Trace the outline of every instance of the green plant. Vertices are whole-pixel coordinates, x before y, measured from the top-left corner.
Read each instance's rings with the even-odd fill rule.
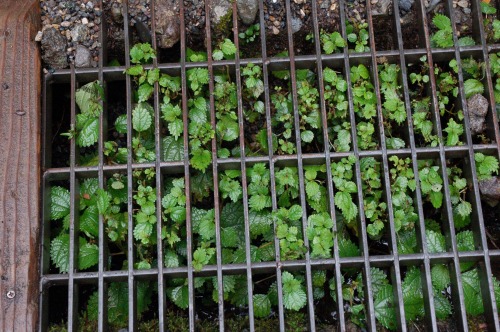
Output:
[[[212,54],[212,58],[215,60],[230,59],[234,59],[234,56],[237,50],[236,51],[236,47],[234,44],[231,40],[226,38],[218,44],[218,47],[213,50]]]
[[[445,48],[454,47],[453,35],[453,31],[450,18],[441,14],[437,14],[433,17],[432,22],[437,31],[431,35],[431,42],[433,47]],[[466,36],[458,39],[459,46],[471,46],[475,45],[475,41],[470,37]]]
[[[371,51],[368,45],[369,38],[369,34],[367,30],[368,28],[368,23],[364,23],[360,24],[355,25],[351,24],[346,24],[347,41],[349,46],[349,50],[358,53],[367,52]]]
[[[358,191],[356,184],[352,181],[353,177],[353,168],[356,161],[355,156],[351,155],[349,157],[343,158],[338,162],[333,162],[331,165],[332,175],[332,179],[336,189],[335,200],[335,205],[341,212],[348,226],[355,229],[357,234],[356,218],[358,213],[358,208],[353,199],[352,194]]]
[[[347,89],[347,82],[342,76],[330,68],[326,67],[323,71],[324,88],[325,90],[324,95],[327,117],[330,124],[328,128],[330,137],[335,137],[333,144],[333,149],[338,152],[345,152],[350,150],[351,140],[350,123],[347,118],[349,106],[346,93]]]
[[[474,157],[476,164],[476,173],[479,180],[485,180],[491,178],[493,173],[498,174],[499,167],[499,163],[497,159],[492,156],[488,156],[481,153],[477,152]]]
[[[480,2],[482,13],[486,16],[483,20],[484,29],[486,34],[486,39],[490,42],[494,42],[500,40],[500,20],[496,19],[495,16],[497,12],[496,8],[490,3],[485,1]]]
[[[102,103],[104,100],[104,91],[99,81],[95,81],[86,84],[80,88],[75,93],[75,101],[80,111],[76,116],[75,126],[67,133],[60,134],[68,137],[68,139],[76,138],[76,144],[81,147],[88,147],[93,145],[98,141],[99,131],[99,118],[102,113]]]
[[[260,25],[261,24],[257,23],[249,26],[245,31],[238,34],[238,36],[244,45],[245,44],[249,44],[253,42],[257,39],[260,34]]]
[[[339,32],[336,32],[328,33],[322,30],[320,34],[320,38],[323,50],[325,54],[329,54],[336,53],[342,51],[343,48],[347,46],[347,44],[345,40],[344,40]]]

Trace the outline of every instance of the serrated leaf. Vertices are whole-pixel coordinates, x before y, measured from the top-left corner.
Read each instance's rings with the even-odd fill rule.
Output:
[[[60,273],[67,273],[69,268],[69,234],[62,234],[55,238],[51,241],[50,250],[50,256],[53,264],[58,268]]]
[[[187,309],[189,305],[189,293],[188,286],[184,285],[183,286],[179,286],[174,288],[170,290],[169,294],[171,299],[179,308],[183,309]]]
[[[224,55],[228,56],[233,55],[236,53],[236,48],[234,44],[231,40],[226,38],[222,44],[221,45],[221,49],[224,54]]]
[[[301,132],[301,140],[304,142],[309,143],[313,141],[314,137],[314,133],[312,131],[308,130]]]
[[[482,83],[479,80],[475,79],[469,79],[465,81],[464,82],[464,91],[466,95],[466,98],[470,98],[472,95],[477,94],[482,94],[484,91],[484,87]]]
[[[254,316],[260,318],[264,318],[269,316],[271,312],[271,303],[267,295],[263,294],[254,294],[253,296]]]
[[[441,293],[437,292],[439,293],[435,293],[433,298],[436,316],[438,319],[443,320],[447,318],[451,315],[452,311],[452,307],[450,301],[444,296]]]
[[[353,220],[357,215],[358,211],[357,207],[352,200],[352,198],[350,194],[346,192],[340,192],[340,191],[335,194],[335,204],[341,211],[344,217],[349,221]]]
[[[433,19],[432,21],[433,23],[438,29],[443,30],[451,30],[451,20],[447,16],[440,14],[436,14]]]
[[[98,189],[96,193],[97,194],[97,198],[96,203],[99,214],[104,215],[109,207],[110,206],[110,202],[112,198],[110,194],[106,191],[103,189]]]
[[[427,244],[428,252],[430,253],[434,253],[445,252],[446,250],[446,243],[445,239],[443,235],[434,231],[428,230],[426,230]]]
[[[205,172],[206,168],[210,165],[212,161],[212,157],[211,153],[207,150],[202,149],[198,149],[192,152],[192,156],[190,160],[191,164],[192,167],[203,172]]]
[[[449,271],[445,265],[441,264],[437,265],[434,265],[431,270],[431,278],[433,286],[435,290],[440,291],[446,288],[447,288],[450,283],[450,276]]]
[[[218,61],[222,60],[224,56],[223,52],[220,50],[217,49],[213,51],[212,56],[213,60]]]
[[[85,209],[84,213],[80,216],[80,230],[86,233],[87,236],[92,237],[98,237],[99,233],[98,208],[94,205],[92,205]]]
[[[81,147],[88,147],[94,145],[98,141],[99,131],[99,118],[89,118],[83,123],[82,128],[78,133],[76,141],[77,145]]]
[[[377,294],[375,294],[374,307],[375,315],[378,321],[385,327],[391,330],[396,329],[396,315],[393,303],[394,301],[393,289],[392,285],[386,285],[381,288]]]
[[[79,268],[80,270],[84,270],[89,268],[95,265],[97,265],[99,257],[99,247],[95,244],[85,243],[81,243],[80,246],[79,254],[78,258]]]
[[[172,136],[167,136],[162,139],[162,161],[182,161],[184,158],[184,149],[183,140],[180,138],[176,139]]]
[[[150,238],[152,234],[153,229],[153,225],[149,223],[137,223],[139,224],[135,225],[133,233],[136,240],[141,241],[141,243],[146,244],[150,243]]]
[[[144,82],[145,83],[140,84],[138,89],[137,90],[138,102],[144,102],[148,100],[152,95],[154,91],[154,87],[148,83]]]
[[[464,296],[464,302],[467,314],[475,316],[482,314],[484,311],[484,309],[481,292],[481,287],[478,272],[476,268],[467,272],[462,273],[462,281]]]
[[[170,133],[176,140],[182,135],[183,131],[183,123],[181,119],[175,119],[175,120],[171,122],[168,124],[168,128]]]
[[[179,257],[174,251],[169,249],[165,251],[165,256],[164,261],[165,267],[170,268],[175,268],[179,266]]]
[[[301,219],[303,215],[303,211],[301,206],[297,205],[292,205],[294,206],[291,206],[288,212],[288,219],[292,221],[297,221]]]
[[[299,280],[295,279],[293,275],[286,271],[284,271],[282,275],[283,291],[283,304],[286,309],[297,311],[304,307],[307,302],[307,296],[305,292],[304,287]]]
[[[152,123],[152,118],[148,110],[140,105],[139,105],[133,110],[132,115],[132,121],[133,129],[139,132],[141,132],[145,131],[149,129]]]
[[[51,220],[57,220],[63,218],[70,213],[70,194],[68,190],[64,188],[57,186],[51,187],[50,198],[50,216]]]
[[[122,134],[126,134],[127,132],[127,117],[124,113],[123,115],[118,116],[116,120],[115,121],[115,129],[118,133]]]
[[[214,238],[215,236],[215,222],[213,219],[209,218],[206,218],[202,219],[199,225],[199,233],[201,237],[204,241],[208,241]]]
[[[359,248],[356,244],[349,239],[341,238],[339,239],[338,240],[338,244],[339,256],[342,257],[356,257],[361,255]]]

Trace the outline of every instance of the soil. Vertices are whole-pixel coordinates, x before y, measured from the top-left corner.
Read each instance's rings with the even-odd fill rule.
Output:
[[[419,22],[418,21],[418,17],[417,13],[418,7],[418,2],[416,5],[415,2],[412,6],[410,11],[405,15],[401,17],[401,27],[403,44],[404,48],[412,49],[416,48],[420,48],[420,44],[421,44],[419,31],[418,26]]]

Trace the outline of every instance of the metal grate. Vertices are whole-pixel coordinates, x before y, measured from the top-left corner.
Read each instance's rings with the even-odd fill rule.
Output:
[[[98,167],[77,166],[77,147],[72,139],[70,145],[69,167],[54,167],[51,126],[60,106],[52,103],[62,86],[71,91],[70,123],[74,125],[76,117],[75,90],[84,83],[98,79],[106,85],[125,81],[127,125],[127,149],[132,150],[132,79],[123,73],[131,64],[128,56],[124,67],[106,67],[106,47],[100,49],[98,68],[66,69],[45,74],[43,91],[44,133],[43,189],[45,198],[43,208],[42,275],[40,283],[40,330],[47,330],[52,312],[61,310],[52,304],[51,290],[67,287],[67,325],[69,331],[78,330],[79,296],[89,284],[98,290],[98,329],[108,330],[107,294],[109,282],[127,283],[129,304],[128,331],[134,331],[138,328],[137,309],[137,283],[143,279],[157,282],[158,294],[156,313],[160,330],[165,330],[168,301],[165,295],[165,280],[180,277],[188,279],[189,299],[189,330],[195,330],[197,315],[195,282],[196,277],[217,276],[218,299],[223,299],[223,277],[229,275],[245,275],[247,280],[249,330],[255,330],[253,303],[254,279],[256,275],[275,274],[278,296],[277,314],[280,330],[286,330],[286,312],[283,305],[282,271],[301,271],[305,273],[307,323],[309,330],[316,330],[316,308],[313,296],[312,270],[329,270],[335,277],[337,298],[342,299],[342,273],[347,267],[362,270],[364,279],[366,323],[369,330],[377,331],[370,267],[380,267],[389,272],[389,278],[394,288],[398,330],[408,330],[401,285],[407,266],[418,266],[421,271],[425,310],[425,325],[428,330],[438,330],[438,320],[435,314],[431,276],[431,265],[438,263],[446,264],[450,271],[453,318],[458,330],[468,331],[469,325],[465,307],[460,262],[478,262],[486,321],[489,330],[500,330],[492,276],[492,263],[500,259],[500,249],[489,249],[473,153],[479,152],[500,157],[500,134],[494,98],[492,77],[489,68],[489,54],[500,50],[500,46],[487,44],[479,1],[471,1],[474,46],[459,47],[455,24],[453,30],[455,48],[435,49],[430,47],[430,25],[423,0],[416,0],[413,7],[418,19],[418,48],[407,48],[403,35],[398,1],[393,1],[391,19],[393,47],[389,50],[378,51],[375,41],[382,38],[373,27],[381,17],[372,15],[371,1],[366,1],[366,12],[369,32],[370,52],[360,53],[321,54],[320,29],[317,14],[321,9],[315,0],[311,2],[315,53],[311,55],[295,55],[293,30],[287,29],[288,57],[268,57],[266,33],[261,33],[261,59],[240,59],[237,51],[235,60],[214,61],[186,63],[185,8],[180,0],[180,63],[160,63],[155,58],[152,67],[181,77],[182,91],[187,91],[186,70],[196,67],[208,68],[210,75],[209,90],[214,88],[213,74],[215,69],[227,66],[234,74],[237,86],[239,130],[244,133],[241,67],[250,63],[262,65],[265,90],[264,96],[268,143],[272,147],[271,103],[269,75],[272,70],[289,69],[295,123],[296,155],[274,155],[271,148],[267,157],[245,156],[245,138],[240,134],[241,158],[217,158],[217,141],[212,139],[212,158],[213,190],[216,232],[216,264],[206,266],[199,272],[194,271],[191,216],[191,190],[188,142],[188,102],[186,93],[182,93],[184,160],[177,162],[161,162],[160,98],[158,82],[154,88],[156,163],[135,163],[130,153],[125,165],[107,165],[103,153],[107,130],[107,103],[99,120]],[[375,255],[370,253],[364,213],[358,215],[360,257],[339,257],[338,240],[334,237],[333,257],[326,259],[311,259],[308,251],[302,261],[280,261],[279,239],[275,238],[276,261],[251,263],[247,178],[242,176],[246,264],[222,264],[219,188],[218,175],[221,170],[238,169],[245,175],[248,167],[258,162],[267,163],[271,176],[272,210],[278,209],[274,176],[277,167],[292,165],[298,168],[300,203],[306,212],[304,165],[326,164],[327,179],[332,179],[330,164],[352,154],[356,157],[354,180],[359,190],[355,197],[360,212],[364,210],[360,161],[363,157],[373,157],[381,163],[384,201],[391,203],[390,156],[410,157],[417,184],[414,199],[418,220],[416,227],[419,254],[399,254],[397,244],[397,233],[394,227],[392,204],[387,204],[389,254]],[[462,70],[458,72],[459,96],[455,104],[464,110],[465,145],[449,147],[440,142],[436,147],[419,147],[415,140],[408,77],[408,63],[415,63],[425,54],[430,69],[437,63],[455,59],[462,69],[462,59],[472,56],[486,63],[485,89],[489,102],[489,111],[487,116],[490,144],[475,144],[470,130]],[[156,188],[163,188],[163,177],[168,174],[179,174],[185,178],[187,251],[187,267],[165,268],[161,232],[162,222],[161,189],[156,192],[157,242],[157,269],[139,270],[134,268],[133,170],[154,167]],[[108,270],[107,238],[102,216],[99,217],[99,262],[97,270],[92,272],[78,271],[75,250],[78,246],[78,190],[81,179],[97,176],[100,188],[106,188],[106,179],[114,173],[125,174],[128,180],[128,265],[126,270]],[[348,83],[349,110],[354,109],[350,67],[362,63],[369,67],[377,98],[377,127],[375,133],[380,143],[376,151],[358,149],[355,114],[350,112],[352,152],[331,152],[324,97],[323,68],[330,67],[342,72]],[[434,159],[439,166],[443,181],[445,219],[442,226],[446,239],[446,253],[428,253],[422,197],[419,184],[417,159]],[[395,150],[386,147],[382,102],[377,66],[381,57],[401,67],[400,79],[408,119],[406,123],[407,148]],[[61,181],[67,183],[71,194],[69,274],[55,274],[50,271],[50,221],[49,194],[51,185]],[[319,153],[302,153],[299,125],[296,68],[316,70],[324,145]],[[470,189],[469,200],[472,205],[471,229],[474,233],[475,251],[462,252],[458,250],[450,196],[447,169],[449,159],[461,160]],[[439,116],[435,76],[431,69],[428,94],[431,98],[435,130],[441,138],[443,125]],[[333,181],[327,181],[328,202],[334,224],[332,232],[337,233]],[[339,330],[346,330],[347,313],[341,300],[334,309]],[[125,55],[129,54],[131,37],[127,4],[124,0]],[[338,0],[341,32],[346,39],[346,1]],[[224,330],[227,303],[218,301],[219,330]],[[233,1],[234,44],[239,49],[237,7]],[[212,53],[210,17],[206,14],[207,53]],[[292,27],[291,0],[282,2],[286,11],[286,27]],[[259,6],[260,31],[266,31],[264,4],[261,0]],[[213,93],[210,97],[210,122],[214,129],[216,125]],[[106,45],[106,20],[102,19],[100,31],[101,44]],[[445,14],[453,19],[454,1],[446,0]],[[307,226],[307,214],[301,220],[304,231]],[[210,12],[208,1],[205,5],[205,14]],[[304,236],[305,247],[309,247],[308,238]],[[155,12],[155,4],[152,0],[151,13]],[[153,35],[153,46],[156,50],[156,39]],[[152,32],[156,22],[152,19]]]

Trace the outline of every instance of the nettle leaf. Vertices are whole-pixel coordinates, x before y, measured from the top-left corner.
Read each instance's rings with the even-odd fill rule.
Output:
[[[144,244],[149,244],[150,242],[150,238],[152,234],[153,229],[153,225],[149,223],[139,223],[135,225],[133,233],[134,233],[134,238]]]
[[[444,295],[439,292],[435,292],[433,297],[434,301],[435,310],[436,316],[439,319],[443,319],[443,320],[449,317],[452,313],[452,307],[450,302]]]
[[[144,102],[148,100],[152,95],[154,91],[154,87],[148,83],[144,82],[145,83],[140,84],[138,89],[137,90],[138,102]]]
[[[357,207],[352,200],[352,198],[350,194],[346,192],[342,192],[340,191],[335,194],[335,204],[341,211],[344,217],[349,221],[353,220],[357,215],[358,211]]]
[[[312,131],[308,130],[301,132],[301,140],[304,142],[309,143],[313,141],[314,137],[314,133]]]
[[[50,199],[51,197],[50,206],[50,216],[51,220],[57,220],[63,218],[70,213],[70,194],[68,190],[64,188],[57,186],[51,187]]]
[[[122,134],[126,134],[127,132],[127,115],[123,114],[123,115],[118,116],[116,120],[115,121],[115,129],[118,133]]]
[[[58,268],[60,273],[67,273],[69,268],[69,234],[62,234],[55,238],[51,242],[50,249],[50,253],[51,259],[54,265]]]
[[[133,129],[139,132],[141,132],[145,131],[149,129],[152,123],[152,117],[148,110],[144,107],[141,105],[139,105],[133,110],[132,115],[132,121]]]
[[[433,23],[438,29],[443,30],[450,30],[452,29],[451,24],[451,20],[447,16],[440,14],[436,14],[433,19],[432,21]]]
[[[282,273],[283,293],[283,304],[286,309],[297,311],[304,307],[307,302],[307,296],[304,287],[300,281],[294,277],[291,273],[285,271]]]
[[[479,80],[475,79],[469,79],[464,82],[464,91],[466,95],[466,98],[468,98],[475,94],[482,94],[484,91],[484,87],[482,83]]]
[[[467,272],[462,273],[462,280],[464,296],[464,302],[467,314],[475,316],[482,314],[484,311],[484,309],[481,292],[481,287],[478,272],[476,268]]]
[[[271,303],[268,296],[264,294],[254,294],[253,296],[254,316],[258,318],[264,318],[269,316],[271,312]]]
[[[78,259],[79,267],[80,270],[84,270],[89,268],[95,265],[97,265],[99,257],[99,248],[96,244],[82,243],[84,241],[80,241],[80,247]]]
[[[445,237],[441,234],[437,232],[429,230],[426,230],[427,244],[428,249],[429,253],[434,253],[445,252],[446,250],[446,246]]]
[[[167,136],[162,139],[162,161],[182,161],[184,158],[184,149],[183,140],[180,138],[177,139],[172,136]]]
[[[356,257],[361,255],[361,253],[359,247],[353,242],[349,239],[341,238],[338,239],[338,244],[339,256],[342,257]]]
[[[86,235],[92,238],[98,236],[99,234],[98,208],[95,205],[87,207],[79,220],[80,224],[80,230],[86,233]]]
[[[431,270],[431,278],[433,286],[435,290],[440,291],[446,288],[447,288],[450,283],[450,276],[449,271],[445,265],[441,264],[437,265],[434,265]]]
[[[210,152],[210,151],[203,149],[195,149],[197,150],[192,151],[192,156],[190,160],[191,164],[192,167],[203,172],[205,172],[206,168],[211,164],[212,160],[212,156]]]
[[[377,294],[375,294],[374,307],[375,315],[378,321],[385,327],[391,330],[396,329],[396,314],[393,302],[394,302],[393,288],[392,285],[386,285],[381,288]]]
[[[423,317],[425,313],[424,310],[424,306],[422,289],[420,271],[417,267],[413,267],[408,270],[405,278],[402,284],[402,289],[404,301],[405,313],[407,320],[413,320],[419,317]]]
[[[231,40],[226,38],[222,44],[221,45],[221,49],[225,56],[230,56],[235,54],[237,50],[234,44]]]
[[[99,118],[89,118],[84,121],[82,128],[78,133],[76,141],[76,144],[81,147],[88,147],[94,145],[98,141],[99,131]]]
[[[99,214],[104,215],[108,209],[110,205],[110,202],[112,198],[110,194],[106,191],[103,189],[98,189],[96,193],[97,194],[97,198],[96,203]]]
[[[168,294],[170,298],[179,308],[183,309],[187,309],[189,305],[189,292],[188,287],[187,285],[183,285],[170,289],[170,291],[166,294]]]

